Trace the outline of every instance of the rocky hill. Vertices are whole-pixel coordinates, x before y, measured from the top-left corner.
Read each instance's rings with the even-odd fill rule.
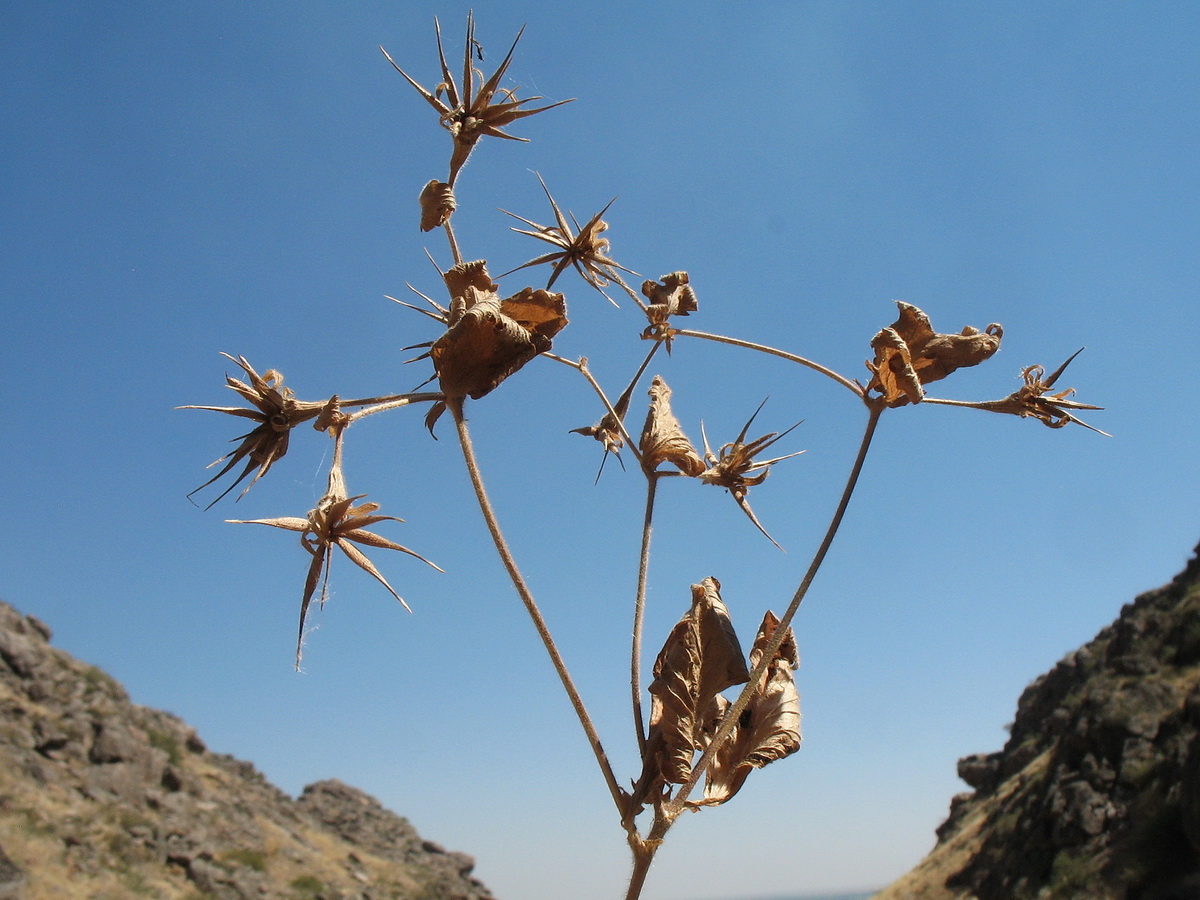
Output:
[[[1005,748],[998,752],[959,760],[958,774],[973,790],[953,798],[948,819],[937,829],[938,845],[918,867],[877,896],[877,900],[1192,900],[1200,899],[1200,555],[1168,585],[1140,596],[1092,641],[1067,656],[1023,691]]]
[[[132,704],[123,688],[107,674],[49,645],[49,627],[0,603],[0,900],[48,900],[54,898],[204,900],[493,900],[489,891],[470,875],[473,859],[422,840],[412,825],[360,791],[333,780],[309,785],[295,801],[267,782],[249,763],[208,751],[193,729],[171,714]]]

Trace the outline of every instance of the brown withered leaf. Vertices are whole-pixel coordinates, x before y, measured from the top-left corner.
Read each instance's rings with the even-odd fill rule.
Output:
[[[528,288],[503,301],[494,293],[469,285],[451,303],[449,329],[431,345],[429,352],[443,393],[450,398],[471,397],[479,400],[537,355],[550,349],[553,337],[567,324],[565,301],[562,294]],[[430,430],[445,407],[443,402],[433,406],[425,420]]]
[[[450,185],[434,179],[427,183],[420,195],[419,199],[421,210],[420,230],[424,232],[430,231],[442,225],[449,220],[456,207],[456,201]]]
[[[654,679],[649,688],[652,704],[642,774],[632,796],[634,805],[642,803],[666,783],[681,784],[690,778],[693,756],[702,746],[706,715],[716,696],[726,688],[746,682],[749,676],[741,648],[715,578],[709,577],[692,586],[692,606],[673,629],[658,656],[653,669]]]
[[[991,357],[999,347],[1003,332],[1001,325],[992,323],[982,332],[970,326],[964,327],[960,334],[943,334],[935,332],[927,315],[915,306],[897,300],[900,313],[898,320],[891,326],[883,329],[871,340],[876,360],[866,363],[873,376],[866,389],[877,390],[891,407],[920,402],[924,396],[923,385],[945,378],[957,369],[976,365]]]
[[[670,408],[671,390],[660,376],[656,375],[648,392],[651,402],[639,443],[644,468],[648,473],[654,471],[662,461],[671,463],[686,475],[693,477],[700,475],[707,468],[702,458],[688,439]]]
[[[692,806],[718,805],[727,801],[739,791],[750,771],[796,752],[800,746],[800,702],[792,673],[799,661],[794,633],[789,627],[787,635],[759,682],[733,733],[717,751],[707,774],[704,798]],[[758,665],[766,645],[773,638],[780,621],[770,610],[766,612],[750,655],[750,668]],[[708,733],[712,735],[730,703],[718,695],[708,717]]]
[[[670,353],[672,335],[669,324],[669,316],[686,316],[698,309],[698,301],[694,290],[690,285],[689,275],[684,270],[663,275],[659,282],[648,280],[641,285],[641,291],[648,301],[645,311],[649,324],[643,332],[643,338],[662,337]]]

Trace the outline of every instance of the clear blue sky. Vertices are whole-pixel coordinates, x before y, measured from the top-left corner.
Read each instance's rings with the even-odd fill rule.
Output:
[[[873,333],[894,320],[896,298],[922,306],[942,332],[1002,322],[1005,342],[992,361],[933,386],[935,396],[982,400],[1009,394],[1027,364],[1053,366],[1086,345],[1061,382],[1107,410],[1086,417],[1114,437],[967,410],[922,406],[887,413],[842,534],[797,619],[805,742],[798,755],[754,775],[732,804],[683,820],[660,855],[645,900],[720,900],[883,885],[927,851],[954,792],[956,758],[1001,747],[1021,688],[1114,617],[1122,604],[1173,576],[1200,537],[1193,358],[1200,325],[1198,11],[1193,3],[480,3],[474,5],[489,72],[528,22],[506,85],[573,103],[512,126],[532,144],[484,141],[459,179],[458,239],[497,274],[540,252],[497,208],[548,222],[534,170],[582,221],[619,194],[607,216],[615,258],[646,276],[687,269],[701,301],[691,326],[777,345],[861,378]],[[425,836],[478,857],[478,875],[506,900],[620,897],[628,855],[595,764],[473,509],[448,417],[435,444],[413,411],[364,420],[347,435],[347,479],[407,523],[377,529],[438,561],[446,576],[399,555],[374,558],[416,611],[411,616],[343,558],[335,561],[330,602],[313,616],[303,674],[292,671],[292,649],[306,556],[287,532],[223,524],[224,519],[303,514],[323,492],[328,441],[304,429],[286,458],[240,502],[202,511],[184,499],[238,430],[231,418],[173,406],[231,403],[221,350],[282,371],[302,399],[410,390],[428,372],[400,348],[434,337],[432,322],[383,299],[413,286],[441,297],[424,246],[445,266],[445,242],[417,231],[416,193],[445,170],[450,141],[431,110],[378,53],[379,43],[427,87],[438,81],[432,16],[440,15],[451,60],[459,59],[466,7],[443,3],[6,4],[0,30],[0,285],[4,306],[2,480],[14,516],[2,552],[0,597],[52,624],[58,645],[112,672],[141,704],[168,708],[194,724],[213,749],[250,759],[289,793],[325,776],[354,782],[412,820]],[[610,464],[596,487],[597,445],[567,431],[599,418],[585,384],[564,367],[538,360],[470,411],[497,506],[622,778],[637,775],[627,696],[627,647],[643,489],[638,476]],[[783,609],[834,506],[865,416],[847,391],[805,370],[731,349],[680,341],[671,360],[658,360],[687,433],[728,441],[765,395],[764,430],[805,422],[778,447],[809,452],[782,465],[750,500],[787,555],[766,543],[719,490],[664,484],[647,623],[649,657],[688,603],[688,584],[716,575],[747,646],[764,608]],[[639,360],[641,322],[629,302],[617,311],[573,276],[563,278],[572,323],[555,342],[564,356],[585,356],[614,395]],[[544,275],[504,279],[513,292]]]

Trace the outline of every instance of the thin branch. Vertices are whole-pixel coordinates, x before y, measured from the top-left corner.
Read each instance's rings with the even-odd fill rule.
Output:
[[[861,385],[820,364],[797,355],[763,345],[738,339],[685,329],[677,329],[671,328],[671,335],[697,338],[741,347],[777,356],[810,368],[834,380],[851,391],[861,399],[865,397],[865,390]]]
[[[647,479],[647,493],[635,605],[635,611],[632,635],[631,666],[632,707],[635,723],[640,758],[645,758],[646,734],[641,699],[641,668],[642,638],[653,512],[659,473],[650,473]]]
[[[463,260],[456,240],[452,226],[448,218],[443,224],[444,229],[446,233],[454,261],[455,266],[461,264]]]
[[[419,402],[431,402],[444,400],[444,395],[440,392],[426,392],[399,396],[391,399],[387,399],[372,406],[366,407],[348,416],[347,425],[357,420],[377,413]],[[355,401],[350,404],[342,403],[341,406],[355,405],[360,401]]]
[[[453,415],[467,468],[480,508],[501,560],[541,639],[584,730],[620,815],[624,820],[629,796],[619,786],[591,718],[560,654],[547,625],[507,545],[485,490],[464,414],[462,398],[447,398],[445,402]]]

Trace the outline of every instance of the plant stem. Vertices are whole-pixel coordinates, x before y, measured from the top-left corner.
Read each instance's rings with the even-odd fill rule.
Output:
[[[850,390],[861,399],[865,397],[865,392],[862,386],[824,366],[800,356],[760,344],[733,338],[685,329],[671,329],[672,336],[684,336],[719,342],[754,350],[783,358],[807,367],[827,376]]]
[[[639,753],[641,758],[645,759],[646,735],[640,694],[641,690],[640,669],[642,646],[642,636],[653,512],[657,485],[659,478],[658,473],[649,473],[647,480],[647,494],[635,605],[635,612],[632,636],[631,667],[632,708],[635,721]]]
[[[439,392],[427,392],[405,395],[401,395],[391,398],[376,398],[369,400],[358,400],[340,404],[344,406],[362,405],[370,403],[376,404],[359,410],[349,416],[348,423],[384,411],[405,406],[417,402],[430,402],[442,400],[444,396]]]
[[[462,264],[462,258],[449,218],[442,224],[446,233],[454,261],[455,265]]]
[[[465,461],[480,508],[501,560],[541,639],[584,730],[620,815],[624,818],[627,805],[627,797],[618,784],[598,734],[549,630],[504,538],[484,486],[464,414],[462,398],[448,397],[445,401],[454,418]]]
[[[790,624],[818,571],[837,533],[853,493],[881,414],[887,408],[882,398],[866,398],[869,416],[856,458],[839,502],[823,539],[777,628],[772,638],[765,647],[745,686],[735,702],[729,707],[720,725],[699,761],[694,767],[690,778],[665,806],[664,813],[671,822],[684,808],[688,795],[708,769],[717,750],[727,740],[766,670],[772,664],[776,653],[786,637]]]

